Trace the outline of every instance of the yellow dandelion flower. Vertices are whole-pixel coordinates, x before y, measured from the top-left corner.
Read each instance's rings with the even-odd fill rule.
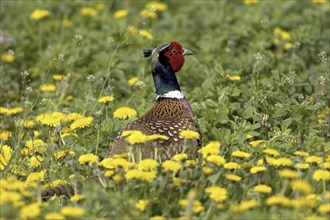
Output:
[[[188,167],[195,167],[196,166],[198,162],[195,160],[186,160],[185,162],[185,166]]]
[[[226,75],[227,78],[232,81],[237,81],[241,80],[241,77],[237,75],[233,76],[229,75]]]
[[[319,216],[308,216],[303,219],[304,220],[329,220],[327,218]]]
[[[173,160],[178,162],[183,161],[188,159],[188,155],[184,153],[180,153],[182,154],[178,154],[174,155],[173,159],[172,157]]]
[[[135,117],[137,116],[137,112],[133,109],[128,107],[122,107],[118,108],[113,114],[113,117],[116,118],[123,120],[127,119],[128,118]]]
[[[144,212],[149,203],[149,201],[147,200],[139,200],[135,205],[135,206],[139,211]]]
[[[44,219],[47,220],[55,220],[53,219],[60,220],[64,220],[65,218],[62,214],[55,212],[50,212],[46,214],[45,213]]]
[[[41,203],[36,202],[25,206],[20,210],[20,215],[21,219],[34,219],[38,217],[40,215],[41,211],[40,207]]]
[[[224,177],[227,179],[235,182],[238,182],[243,178],[234,174],[228,174]]]
[[[291,179],[295,178],[298,178],[298,173],[295,171],[294,171],[287,169],[283,169],[285,170],[280,170],[279,173],[280,177],[285,178],[293,178]]]
[[[264,140],[254,140],[256,141],[252,141],[248,143],[253,147],[264,146],[263,142],[264,144]]]
[[[253,189],[254,192],[265,193],[270,193],[272,192],[272,188],[270,186],[263,184],[258,184],[260,185],[256,185]]]
[[[165,217],[161,216],[154,216],[149,219],[150,220],[167,220]]]
[[[307,169],[311,166],[307,163],[298,163],[294,166],[298,169],[303,169],[301,170],[306,169]]]
[[[114,97],[110,96],[104,96],[100,98],[99,97],[98,102],[103,103],[111,102],[114,101]]]
[[[302,151],[295,151],[293,154],[297,156],[308,157],[309,155],[309,153]]]
[[[213,173],[213,169],[209,167],[202,167],[202,173],[205,175],[209,175]]]
[[[250,169],[250,173],[253,174],[266,171],[267,168],[264,166],[255,166]]]
[[[254,137],[254,136],[250,134],[246,134],[246,139],[249,139]]]
[[[113,170],[108,170],[104,172],[104,176],[106,177],[110,177],[114,175],[115,173],[115,171]]]
[[[330,172],[326,170],[324,170],[318,169],[320,170],[316,170],[313,175],[313,179],[317,181],[326,181],[330,180]]]
[[[308,163],[321,163],[322,162],[322,158],[317,156],[308,156],[307,158],[306,156],[305,162]]]
[[[137,144],[141,144],[147,142],[148,140],[148,136],[143,134],[141,131],[140,131],[133,133],[128,136],[125,140],[131,145]]]
[[[122,167],[125,171],[127,170],[134,165],[134,164],[130,162],[123,158],[107,158],[103,160],[99,163],[99,165],[104,167],[108,169],[116,169]]]
[[[146,38],[150,40],[153,40],[153,35],[149,32],[146,30],[140,30],[139,33],[139,35]]]
[[[324,169],[330,169],[330,161],[327,161],[323,163],[322,162],[321,167]]]
[[[85,214],[85,210],[78,207],[62,207],[60,211],[62,215],[65,215],[63,216],[74,218],[83,216]]]
[[[229,163],[225,163],[224,166],[225,169],[239,169],[240,167],[240,165],[238,163],[234,162],[227,162]]]
[[[323,213],[330,213],[330,203],[326,203],[328,204],[323,204],[319,206],[318,211],[318,212]]]
[[[203,155],[203,158],[205,158],[209,155],[216,155],[220,154],[220,142],[215,141],[211,141],[211,142],[207,144],[207,145],[203,147],[199,150],[197,151]]]
[[[141,134],[143,133],[139,130],[126,130],[122,132],[121,136],[125,137],[133,134]]]
[[[12,138],[12,132],[8,131],[3,131],[1,132],[0,133],[0,139],[4,141],[8,140],[11,136]]]
[[[200,135],[198,132],[189,130],[183,130],[179,132],[179,135],[183,137],[185,139],[197,139],[201,136]]]
[[[216,202],[220,202],[224,201],[227,197],[227,190],[224,188],[217,186],[212,186],[205,188],[204,192],[210,195],[208,196]]]
[[[66,18],[65,17],[62,21],[62,26],[65,27],[71,27],[73,24],[74,23],[70,20]]]
[[[8,164],[11,159],[12,155],[12,151],[13,152],[11,148],[7,145],[1,146],[0,144],[0,169],[1,171],[5,169],[5,168]]]
[[[79,113],[74,112],[72,113],[71,113],[67,115],[67,119],[65,120],[70,121],[75,121],[76,120],[85,117],[83,115]]]
[[[67,153],[67,151],[65,150],[62,150],[58,151],[54,153],[54,157],[58,160],[61,158],[65,157]]]
[[[70,126],[71,129],[73,130],[77,128],[80,128],[89,127],[92,121],[93,121],[93,117],[91,116],[87,116],[89,117],[82,117],[73,121],[73,122]]]
[[[130,86],[134,86],[135,85],[139,82],[139,78],[137,77],[133,77],[131,78],[127,81]]]
[[[124,9],[120,10],[117,10],[114,14],[114,18],[119,19],[126,17],[128,14],[128,10]]]
[[[290,35],[289,32],[284,31],[282,30],[280,34],[281,39],[284,40],[289,40],[290,39]]]
[[[9,110],[8,108],[2,107],[0,105],[0,114],[5,114],[6,116]]]
[[[155,11],[152,10],[152,8],[148,9],[145,9],[140,12],[140,15],[146,18],[156,18],[157,15]]]
[[[310,184],[307,182],[303,180],[295,180],[291,182],[291,186],[293,190],[301,192],[308,194],[312,192],[312,188]]]
[[[50,14],[51,13],[47,10],[39,9],[34,10],[31,14],[30,17],[33,20],[40,20],[49,16]]]
[[[307,199],[311,201],[320,201],[321,199],[322,198],[318,195],[314,194],[310,194],[306,196],[306,200]]]
[[[175,173],[175,172],[179,171],[182,167],[183,166],[179,163],[175,161],[166,160],[166,162],[165,160],[162,164],[162,168],[163,167],[165,171],[170,171]]]
[[[167,136],[156,134],[151,134],[153,135],[148,135],[147,137],[147,141],[164,140],[166,140],[169,138]]]
[[[54,74],[52,77],[54,80],[59,81],[67,80],[67,76],[58,74]]]
[[[284,196],[277,195],[279,196],[273,196],[269,197],[266,201],[266,204],[269,206],[276,205],[285,206],[283,207],[288,207],[292,204],[291,203],[290,199]]]
[[[218,166],[224,165],[226,162],[226,161],[222,156],[218,155],[211,155],[206,157],[206,161],[212,163],[216,164]]]
[[[173,182],[173,186],[179,187],[179,185],[180,187],[182,183],[182,179],[175,177],[174,176],[172,180]]]
[[[56,187],[56,186],[68,184],[68,181],[63,179],[57,179],[53,181],[52,181],[50,185],[50,187]]]
[[[158,11],[165,11],[167,9],[167,5],[163,3],[154,1],[153,2],[149,2],[146,6],[146,8],[154,8]]]
[[[36,120],[40,122],[41,124],[46,125],[51,127],[55,127],[60,125],[60,118],[56,117],[54,117],[56,116],[48,113],[43,113],[45,114],[41,114],[36,117]]]
[[[34,186],[32,185],[36,182],[43,182],[44,180],[45,175],[45,171],[41,171],[39,172],[34,172],[30,173],[26,180],[25,184],[28,186]]]
[[[251,155],[248,153],[241,151],[238,150],[233,152],[232,153],[231,155],[234,157],[243,158],[249,158]]]
[[[42,161],[43,161],[42,157],[40,156],[32,156],[28,161],[28,166],[31,168],[35,168],[40,166]]]
[[[24,126],[26,128],[30,128],[34,127],[35,123],[35,121],[33,120],[19,120],[17,124],[20,126]]]
[[[293,46],[293,44],[289,42],[287,42],[286,44],[285,42],[284,49],[287,50],[288,50],[292,48]]]
[[[158,166],[159,165],[157,161],[153,159],[147,158],[142,160],[141,160],[138,165],[138,167],[142,170],[148,171],[151,170],[155,170]]]
[[[1,56],[1,60],[7,63],[11,63],[15,61],[15,56],[14,55],[9,53],[6,53]]]
[[[30,150],[28,151],[35,152],[39,152],[41,153],[45,151],[46,149],[46,144],[40,139],[33,139],[35,140],[30,140],[26,141],[26,142],[25,146]]]
[[[270,155],[275,156],[275,157],[280,155],[280,154],[277,150],[271,149],[267,148],[269,149],[265,149],[263,152]]]
[[[66,101],[71,102],[74,98],[74,97],[70,95],[66,97]]]
[[[292,161],[291,159],[282,157],[282,158],[275,159],[274,164],[276,166],[291,166],[293,162]]]
[[[311,0],[312,3],[317,4],[323,4],[327,3],[327,0]]]
[[[264,165],[264,161],[266,161],[262,158],[263,159],[258,159],[256,164],[259,166],[260,166]]]
[[[77,194],[73,195],[70,199],[70,201],[75,202],[81,201],[85,199],[85,196],[80,194]]]
[[[198,213],[199,213],[204,210],[204,207],[203,207],[201,202],[198,200],[194,200],[190,202],[192,202],[192,209],[193,213],[197,214]],[[187,199],[180,199],[179,201],[179,205],[183,207],[186,207],[190,205]]]
[[[36,130],[35,131],[34,129],[33,134],[35,138],[39,136],[40,136],[40,132]]]
[[[243,0],[243,3],[246,5],[250,5],[259,3],[259,0]]]
[[[93,17],[97,16],[98,13],[97,10],[94,9],[90,7],[83,7],[80,11],[81,15],[86,16]]]
[[[0,107],[0,114],[10,115],[14,115],[19,113],[23,111],[23,108],[22,107],[8,108]]]
[[[258,206],[260,204],[255,200],[248,200],[246,201],[242,201],[240,204],[236,205],[230,207],[230,210],[235,213],[243,212],[247,212],[246,211],[254,208]]]
[[[96,163],[98,160],[98,156],[97,156],[93,154],[83,154],[85,155],[81,155],[78,160],[79,163],[81,164],[85,164],[89,163],[87,164]]]
[[[148,182],[150,182],[156,178],[156,172],[152,171],[143,171],[136,169],[131,169],[126,172],[125,177],[127,180],[134,179],[142,180]]]
[[[118,184],[122,182],[123,180],[123,179],[120,174],[115,174],[112,178],[113,181]]]
[[[56,86],[52,84],[45,84],[40,86],[40,91],[45,92],[52,92],[56,91]]]

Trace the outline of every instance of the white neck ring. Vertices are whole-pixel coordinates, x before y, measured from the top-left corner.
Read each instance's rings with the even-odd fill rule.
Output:
[[[164,98],[171,98],[180,99],[184,98],[184,96],[182,92],[178,90],[173,90],[175,91],[171,91],[162,95],[157,95],[157,98],[155,99]]]

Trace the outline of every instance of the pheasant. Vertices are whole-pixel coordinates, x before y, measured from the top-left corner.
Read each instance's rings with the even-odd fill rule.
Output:
[[[140,118],[127,125],[114,141],[105,154],[105,159],[117,154],[123,154],[128,152],[128,145],[122,133],[128,130],[138,130],[147,135],[156,134],[164,135],[168,139],[160,141],[161,153],[161,160],[171,159],[176,154],[183,152],[183,147],[184,139],[178,134],[183,130],[190,130],[200,133],[200,130],[191,107],[181,91],[176,74],[181,69],[184,64],[185,60],[184,56],[194,54],[189,50],[183,48],[176,40],[169,43],[163,44],[152,50],[148,49],[144,51],[144,57],[151,57],[151,69],[153,76],[157,97],[154,106],[144,115]],[[62,185],[57,187],[47,189],[42,192],[42,198],[48,198],[54,195],[72,195],[73,189],[71,185]],[[194,139],[187,148],[187,152],[191,158],[195,158],[197,154],[197,150],[201,147],[201,139]],[[154,158],[154,146],[147,142],[142,149],[142,158]],[[64,194],[68,191],[71,193]]]
[[[153,76],[157,96],[155,105],[144,115],[135,121],[127,125],[125,129],[120,133],[108,150],[105,157],[111,157],[116,154],[122,154],[128,151],[127,146],[126,137],[122,136],[122,132],[128,130],[138,130],[147,135],[154,134],[158,134],[166,136],[167,140],[160,141],[162,154],[160,159],[164,160],[172,158],[174,155],[182,152],[183,138],[178,133],[183,130],[190,130],[200,132],[190,105],[182,93],[177,79],[176,74],[182,67],[185,61],[184,56],[189,55],[193,55],[191,51],[183,48],[178,42],[173,42],[162,45],[152,50],[144,50],[145,57],[151,56],[151,69]],[[154,158],[154,150],[152,144],[146,143],[142,151],[142,158]],[[188,149],[188,153],[193,157],[195,157],[197,150],[201,145],[200,140],[196,140]]]

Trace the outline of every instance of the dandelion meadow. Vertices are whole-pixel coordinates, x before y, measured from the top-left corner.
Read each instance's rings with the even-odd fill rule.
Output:
[[[234,0],[204,1],[19,1],[1,0],[0,5],[0,214],[0,220],[19,219],[191,219],[299,219],[314,220],[329,219],[330,215],[330,106],[330,69],[329,62],[330,44],[330,0]],[[130,146],[128,153],[104,158],[107,149],[124,127],[144,114],[155,103],[155,91],[149,61],[143,57],[143,48],[152,48],[175,39],[194,52],[177,75],[183,93],[189,101],[199,123],[201,133],[189,130],[180,131],[185,146],[201,137],[202,145],[195,160],[182,152],[167,160],[139,157],[145,143],[156,144],[168,138],[163,135],[148,135],[136,130],[126,131],[122,134]],[[46,201],[41,200],[41,190],[69,183],[76,193],[71,197],[53,197]]]

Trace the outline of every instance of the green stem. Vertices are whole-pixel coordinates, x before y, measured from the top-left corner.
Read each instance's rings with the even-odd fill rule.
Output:
[[[38,48],[40,53],[42,50],[42,42],[43,38],[42,33],[43,32],[42,29],[42,24],[40,21],[38,24]]]

